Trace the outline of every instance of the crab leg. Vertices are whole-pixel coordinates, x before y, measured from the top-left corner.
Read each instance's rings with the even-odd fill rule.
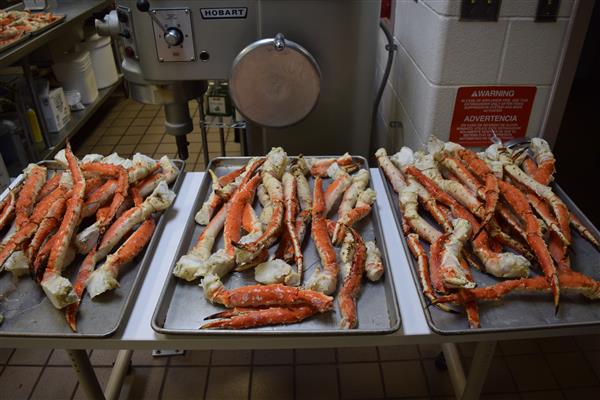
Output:
[[[403,189],[407,186],[407,183],[399,169],[393,164],[389,158],[385,149],[381,148],[376,151],[375,155],[377,158],[379,165],[383,170],[388,180],[391,184],[393,188],[396,193],[400,194]]]
[[[403,215],[403,219],[410,228],[420,237],[431,244],[435,243],[441,235],[439,231],[419,215],[417,210],[418,204],[418,198],[416,182],[411,182],[411,184],[401,191],[399,198],[399,206]]]
[[[337,163],[333,163],[328,170],[328,174],[333,180],[328,186],[324,194],[325,204],[325,210],[324,215],[325,217],[332,211],[333,207],[342,196],[346,190],[352,183],[352,179],[348,173],[343,169],[339,167]]]
[[[297,306],[295,307],[271,307],[263,309],[250,309],[238,308],[233,311],[227,311],[210,316],[206,318],[224,318],[219,320],[206,323],[201,326],[200,329],[244,329],[272,325],[297,323],[302,321],[318,312],[319,311],[309,306]]]
[[[535,262],[535,256],[520,242],[514,239],[508,234],[503,231],[494,218],[489,223],[487,227],[490,236],[501,244],[512,249],[526,258],[531,262]]]
[[[566,206],[550,188],[540,183],[529,176],[517,166],[513,164],[511,159],[507,152],[509,151],[501,145],[492,145],[486,151],[486,155],[491,159],[500,161],[503,165],[504,171],[513,179],[517,182],[527,187],[549,203],[556,216],[561,232],[561,238],[565,243],[565,245],[569,245],[571,240],[569,226],[569,212]]]
[[[16,197],[13,191],[14,189],[9,191],[7,195],[0,204],[0,231],[2,231],[12,219],[14,216]]]
[[[410,251],[417,260],[418,272],[424,295],[432,302],[434,302],[436,298],[433,288],[429,270],[429,261],[426,253],[420,242],[417,234],[412,233],[407,235],[407,241]],[[436,306],[442,310],[448,312],[455,312],[445,305],[437,302]]]
[[[204,261],[208,260],[211,255],[215,240],[224,226],[227,215],[232,202],[228,202],[223,206],[211,220],[199,237],[196,243],[190,252],[179,259],[174,267],[173,274],[178,277],[188,281],[192,281],[197,278],[198,271]]]
[[[310,171],[311,175],[315,177],[318,176],[324,178],[328,176],[328,169],[332,164],[336,163],[339,167],[344,169],[347,173],[352,173],[358,169],[358,167],[353,161],[352,156],[348,153],[346,153],[340,157],[336,159],[332,158],[324,159],[319,159],[307,160],[310,164]]]
[[[267,226],[261,236],[251,241],[243,243],[239,242],[239,237],[237,240],[233,240],[232,244],[236,247],[250,252],[255,253],[261,250],[275,237],[280,233],[283,225],[284,209],[283,189],[280,181],[271,174],[269,173],[263,173],[262,177],[264,185],[268,192],[273,204],[273,215]]]
[[[0,268],[3,267],[6,260],[13,252],[20,249],[33,235],[38,228],[40,224],[49,212],[52,205],[65,197],[66,193],[66,189],[60,186],[39,202],[36,206],[31,215],[22,225],[0,251]]]
[[[246,166],[245,165],[229,173],[218,178],[218,184],[222,187],[223,187],[232,182],[245,171]]]
[[[117,178],[117,186],[108,212],[101,219],[97,221],[99,231],[102,234],[106,227],[113,219],[117,211],[127,196],[129,185],[129,177],[127,171],[121,166],[110,165],[101,163],[86,163],[81,166],[82,171],[94,173],[103,176],[111,176]]]
[[[26,250],[29,262],[33,267],[33,275],[37,282],[41,280],[43,271],[41,267],[41,260],[37,263],[37,255],[42,246],[44,242],[48,237],[47,243],[52,243],[54,236],[50,237],[50,235],[60,224],[60,218],[64,215],[67,199],[70,195],[66,195],[51,205],[46,215],[41,222]]]
[[[548,185],[554,180],[553,175],[555,171],[555,159],[548,143],[544,139],[538,138],[532,138],[531,141],[530,148],[534,155],[536,163],[537,164],[534,171],[532,171],[531,177],[543,185]]]
[[[354,252],[350,270],[344,281],[338,297],[340,311],[342,318],[340,322],[340,327],[344,329],[352,329],[356,327],[357,323],[356,299],[359,293],[362,277],[365,269],[366,253],[366,247],[360,235],[353,229],[349,229],[354,241]]]
[[[119,286],[117,279],[120,269],[131,261],[137,255],[141,252],[143,248],[147,245],[151,238],[156,226],[154,219],[150,217],[140,225],[140,227],[135,231],[131,235],[117,251],[107,256],[106,261],[101,267],[93,271],[87,280],[86,287],[91,298],[93,298],[100,294],[113,289]]]
[[[37,196],[37,200],[39,201],[51,193],[59,186],[61,180],[62,174],[61,170],[54,174],[51,178],[46,180],[46,181],[40,190]]]
[[[322,293],[310,290],[287,286],[281,284],[259,285],[251,285],[229,290],[225,289],[222,283],[216,275],[207,275],[202,281],[202,285],[205,297],[213,303],[221,304],[228,308],[241,307],[296,306],[305,305],[315,309],[319,312],[325,312],[330,310],[333,306],[333,298]]]
[[[330,294],[334,292],[337,286],[338,266],[336,260],[336,254],[330,239],[328,232],[327,223],[325,217],[325,203],[321,177],[316,177],[314,184],[314,195],[312,213],[312,227],[311,234],[321,260],[322,268],[317,267],[311,276],[306,286],[312,289],[326,294]]]
[[[517,188],[503,181],[499,181],[499,187],[503,196],[510,205],[515,211],[525,221],[528,242],[531,248],[537,257],[546,279],[552,290],[555,307],[558,307],[560,292],[559,282],[555,266],[542,238],[538,221],[534,216],[526,198]]]
[[[82,212],[82,219],[93,215],[97,212],[99,208],[106,204],[113,196],[117,190],[118,184],[116,179],[110,179],[103,184],[88,197],[85,201]]]
[[[592,233],[579,219],[574,213],[570,213],[570,221],[571,225],[575,228],[580,235],[591,243],[596,249],[600,250],[600,239],[596,238]]]
[[[472,214],[453,198],[444,192],[430,179],[413,166],[406,167],[406,172],[417,179],[435,198],[450,207],[455,217],[466,219],[471,225],[474,231],[479,232],[473,239],[474,251],[484,264],[487,272],[498,277],[518,277],[527,276],[529,270],[530,262],[522,256],[511,253],[499,253],[490,248],[489,238],[485,230],[480,230],[479,223]]]
[[[85,190],[85,180],[77,160],[71,151],[70,145],[67,142],[66,155],[70,172],[73,182],[72,195],[68,201],[64,219],[63,219],[56,235],[56,242],[52,248],[48,259],[48,263],[41,282],[41,286],[54,307],[60,309],[79,300],[74,292],[71,283],[65,278],[60,275],[65,267],[65,258],[74,232],[80,221],[81,210],[83,203],[83,197]]]
[[[18,229],[29,220],[28,219],[34,208],[35,203],[39,193],[46,181],[47,169],[35,164],[29,164],[25,171],[25,180],[17,198],[15,206],[15,223]]]
[[[470,288],[475,287],[475,283],[467,272],[462,267],[459,259],[464,243],[468,238],[471,232],[471,226],[469,222],[463,219],[458,218],[453,221],[454,229],[444,242],[443,247],[439,256],[440,260],[440,264],[439,268],[441,277],[444,287],[449,288]]]
[[[172,203],[176,195],[169,190],[167,184],[162,180],[149,197],[144,200],[141,204],[135,206],[124,213],[111,225],[102,238],[100,244],[94,247],[87,255],[80,267],[75,282],[75,289],[77,296],[77,300],[67,308],[65,316],[72,329],[76,332],[76,316],[84,290],[90,275],[94,269],[97,262],[107,256],[126,234],[132,230],[135,226],[146,221],[150,219],[153,212],[162,211],[168,208]],[[140,235],[149,228],[147,225]],[[133,243],[129,246],[135,246]],[[136,240],[134,242],[141,243]]]
[[[376,196],[375,192],[372,189],[368,188],[360,194],[355,208],[352,209],[346,213],[337,221],[333,235],[333,244],[339,244],[343,239],[346,229],[353,226],[358,221],[364,218],[370,213],[372,204],[375,202]]]
[[[286,231],[294,250],[294,257],[296,264],[299,281],[302,281],[303,269],[303,257],[301,247],[301,243],[297,235],[296,226],[296,218],[298,210],[297,187],[297,182],[294,176],[290,172],[285,172],[282,179],[283,187],[283,195],[285,206],[285,211],[284,220],[286,228]]]

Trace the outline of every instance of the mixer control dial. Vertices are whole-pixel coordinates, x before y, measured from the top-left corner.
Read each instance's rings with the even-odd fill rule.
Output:
[[[183,41],[184,37],[182,32],[178,28],[170,27],[172,28],[167,28],[164,34],[164,39],[166,43],[170,46],[176,46],[180,45]]]

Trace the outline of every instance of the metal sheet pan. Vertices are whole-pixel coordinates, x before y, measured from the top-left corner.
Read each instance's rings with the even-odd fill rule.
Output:
[[[444,335],[466,334],[559,328],[600,324],[600,308],[597,302],[593,302],[580,295],[561,293],[559,314],[555,315],[551,295],[547,293],[532,293],[512,294],[498,302],[479,302],[479,310],[481,321],[481,329],[469,329],[466,314],[453,314],[442,311],[435,307],[429,306],[429,301],[423,296],[417,270],[417,264],[408,246],[402,230],[401,215],[398,198],[382,169],[380,169],[395,220],[411,270],[412,276],[417,287],[428,324],[434,332]],[[572,230],[573,242],[569,253],[573,269],[600,281],[600,255],[592,245]],[[553,187],[555,193],[562,199],[570,210],[599,238],[599,231],[556,183]],[[476,271],[472,271],[475,280],[481,288],[500,281],[489,275]],[[531,275],[539,274],[536,270],[532,269]],[[428,248],[425,244],[426,252]]]
[[[31,34],[30,32],[26,33],[25,33],[20,37],[16,40],[12,42],[1,45],[0,46],[0,52],[4,51],[22,43],[26,41],[30,38]]]
[[[152,319],[152,328],[159,333],[199,335],[334,335],[361,334],[388,334],[400,328],[400,317],[391,274],[388,267],[390,263],[387,253],[377,207],[373,207],[372,215],[355,226],[366,240],[375,240],[381,250],[386,271],[382,279],[374,283],[364,279],[358,302],[359,327],[353,330],[343,330],[338,327],[340,315],[336,305],[335,312],[317,315],[299,324],[265,327],[243,330],[198,330],[205,317],[225,309],[220,305],[213,305],[206,301],[197,281],[190,283],[175,277],[172,272],[176,262],[180,256],[187,253],[193,246],[204,227],[197,225],[194,220],[195,214],[212,191],[210,176],[206,174],[203,180],[193,208],[188,220],[167,279]],[[208,167],[212,169],[220,176],[245,164],[250,158],[223,157],[212,159]],[[245,272],[235,272],[222,279],[225,286],[231,288],[255,283],[253,270]],[[311,275],[319,259],[311,239],[307,237],[304,243],[305,279]],[[368,168],[367,161],[361,157],[353,157],[363,168]],[[215,249],[223,247],[222,234],[215,244]],[[270,251],[275,251],[276,245]]]
[[[65,21],[66,15],[54,14],[58,18],[54,21],[46,25],[39,29],[30,32],[31,36],[37,36],[48,30],[61,23]]]
[[[92,301],[88,295],[83,296],[78,317],[78,333],[72,332],[65,321],[64,311],[55,309],[37,284],[27,276],[17,279],[7,272],[0,273],[0,313],[5,317],[0,327],[0,336],[57,337],[103,337],[111,335],[119,328],[132,304],[149,265],[167,219],[160,215],[156,229],[145,251],[124,269],[119,278],[120,288],[105,294]],[[170,188],[178,193],[184,174],[184,161],[173,160],[181,172]],[[83,256],[78,256],[65,273],[66,277],[73,281]],[[39,162],[50,170],[60,169],[59,165],[52,161]],[[22,174],[10,185],[10,189],[19,184],[24,179]],[[6,191],[0,198],[4,198]]]

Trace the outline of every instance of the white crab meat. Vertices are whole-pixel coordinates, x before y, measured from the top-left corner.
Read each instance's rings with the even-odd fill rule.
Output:
[[[69,280],[57,274],[55,274],[46,279],[42,287],[46,295],[54,307],[58,309],[61,309],[71,304],[76,303],[79,299],[72,286]]]
[[[93,298],[107,291],[115,289],[119,287],[119,283],[113,274],[108,270],[101,267],[92,272],[88,280],[86,285],[86,289],[89,294],[91,298]]]
[[[289,264],[280,259],[273,259],[258,265],[255,269],[255,280],[260,283],[265,284],[270,284],[283,283],[289,286],[298,286],[300,282],[299,276]]]
[[[218,276],[214,274],[207,274],[202,280],[200,285],[203,289],[204,295],[206,299],[212,302],[215,294],[217,291],[223,288],[223,285]]]
[[[104,156],[100,154],[96,154],[92,153],[93,154],[86,154],[81,160],[81,161],[82,164],[95,162],[101,162],[104,157]]]
[[[288,157],[286,153],[283,148],[279,147],[273,147],[266,156],[266,160],[262,167],[263,173],[269,173],[273,176],[280,181],[286,169],[288,164]]]
[[[306,283],[305,286],[308,289],[320,292],[326,294],[332,294],[336,288],[337,280],[333,277],[318,264],[315,269],[315,270]]]
[[[80,254],[85,254],[89,253],[98,242],[100,234],[99,224],[96,220],[96,222],[89,226],[79,233],[78,233],[73,241],[77,249]]]
[[[475,288],[475,283],[467,277],[466,272],[462,267],[459,258],[464,244],[469,238],[471,231],[471,224],[466,220],[458,218],[452,221],[454,229],[448,238],[443,248],[441,259],[442,278],[444,283],[447,287],[460,288]],[[452,273],[444,273],[445,270]]]
[[[374,282],[379,280],[382,276],[384,271],[381,253],[379,249],[374,241],[365,241],[366,250],[367,254],[365,264],[365,272],[366,276],[369,280]]]
[[[211,274],[216,275],[220,277],[224,276],[232,270],[235,265],[235,259],[228,254],[225,249],[221,249],[211,255],[207,260],[202,261],[198,267],[194,276],[194,279],[205,276]]]
[[[415,160],[414,159],[414,154],[413,150],[405,146],[403,146],[400,151],[391,156],[390,159],[395,166],[402,171],[406,167],[413,164]]]
[[[262,249],[255,252],[250,252],[236,247],[234,249],[235,261],[238,266],[242,266],[252,262],[262,250]],[[256,240],[262,236],[262,232],[263,231],[259,230],[240,237],[239,243],[243,244],[252,242]]]
[[[132,168],[133,164],[132,160],[123,158],[121,157],[115,152],[103,158],[102,161],[103,163],[121,166],[126,169]]]
[[[341,259],[340,267],[340,271],[343,280],[349,275],[352,265],[353,257],[355,248],[354,245],[355,244],[353,235],[349,231],[344,237],[340,251],[340,261]]]
[[[30,269],[29,261],[25,254],[21,249],[12,253],[6,260],[4,265],[4,269],[11,272],[14,277],[20,277],[29,273]]]

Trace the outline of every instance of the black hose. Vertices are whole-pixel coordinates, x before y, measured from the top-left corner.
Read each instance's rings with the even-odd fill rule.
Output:
[[[387,39],[388,44],[386,45],[386,49],[388,52],[387,64],[376,96],[373,108],[371,120],[371,135],[369,157],[372,158],[376,149],[374,141],[379,107],[384,90],[390,74],[393,62],[394,54],[398,47],[394,43],[394,39],[391,33],[382,20],[379,25],[383,31]]]

